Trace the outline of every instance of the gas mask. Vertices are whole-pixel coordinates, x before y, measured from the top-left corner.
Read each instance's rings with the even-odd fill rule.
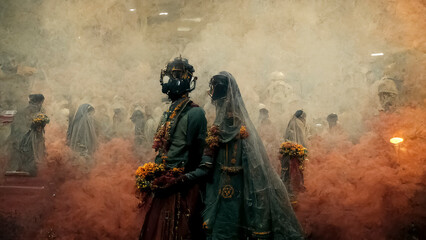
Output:
[[[194,70],[193,66],[189,64],[187,59],[179,57],[170,62],[167,64],[166,68],[161,70],[160,81],[161,86],[162,84],[162,92],[168,95],[171,100],[175,100],[179,98],[186,93],[190,92],[195,89],[197,77],[193,78],[193,74]]]

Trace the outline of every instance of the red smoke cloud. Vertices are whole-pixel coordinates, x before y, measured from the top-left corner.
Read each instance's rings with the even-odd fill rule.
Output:
[[[371,130],[362,136],[359,144],[353,145],[336,136],[333,143],[330,136],[313,139],[311,143],[310,158],[305,174],[305,184],[308,190],[299,196],[299,201],[296,209],[299,219],[312,239],[403,239],[414,230],[411,223],[417,228],[417,235],[424,235],[426,212],[426,190],[425,185],[426,137],[425,126],[426,112],[424,108],[414,107],[406,107],[393,114],[381,114],[368,123]],[[389,141],[391,137],[397,136],[405,139],[396,149]]]
[[[299,195],[299,199],[296,209],[297,215],[310,239],[403,239],[412,232],[411,222],[417,229],[417,235],[423,237],[426,220],[425,167],[426,135],[425,128],[426,110],[420,107],[403,107],[396,113],[388,114],[382,113],[367,123],[369,130],[361,138],[359,143],[355,145],[348,141],[342,136],[327,136],[312,139],[310,146],[310,155],[305,174],[306,192]],[[141,224],[135,191],[134,171],[141,162],[152,161],[153,153],[140,159],[134,156],[132,140],[114,139],[100,146],[94,157],[96,163],[88,174],[76,164],[77,159],[65,144],[65,133],[58,127],[51,125],[46,130],[46,142],[48,154],[46,163],[40,167],[40,175],[48,184],[48,192],[39,196],[44,198],[27,207],[17,220],[19,225],[27,227],[22,230],[22,236],[32,236],[37,235],[37,239],[44,239],[49,236],[55,236],[59,239],[137,239]],[[397,149],[388,141],[393,136],[403,137],[404,141]],[[36,222],[28,217],[41,213]]]
[[[134,171],[140,163],[133,153],[133,143],[129,140],[114,139],[100,146],[94,157],[96,163],[89,173],[81,173],[85,170],[74,163],[79,160],[71,155],[63,140],[58,142],[54,141],[48,143],[48,162],[50,166],[49,174],[58,182],[58,188],[54,191],[53,209],[50,215],[46,217],[42,230],[37,238],[45,238],[49,236],[55,236],[61,239],[135,239],[138,235],[141,224],[138,214],[138,200],[135,196],[135,188]],[[54,138],[51,131],[45,138]],[[65,140],[65,135],[60,137]]]

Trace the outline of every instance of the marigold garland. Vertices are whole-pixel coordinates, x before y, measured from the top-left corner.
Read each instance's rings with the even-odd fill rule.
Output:
[[[206,143],[209,147],[209,148],[213,150],[218,147],[219,147],[219,136],[220,130],[218,126],[216,125],[212,125],[208,131],[207,137],[206,139]],[[241,139],[244,139],[249,137],[249,133],[247,130],[246,126],[242,125],[240,128],[240,133],[238,137]]]
[[[212,125],[209,130],[208,133],[206,140],[206,144],[208,145],[210,149],[214,149],[217,147],[219,147],[219,131],[220,131],[218,126],[214,125]]]
[[[183,105],[187,102],[188,98],[186,97],[185,99],[176,106],[166,122],[160,126],[156,133],[154,137],[154,141],[152,147],[153,148],[157,151],[162,148],[164,150],[164,154],[168,149],[168,144],[167,146],[168,141],[170,138],[170,129],[173,121],[177,114],[181,109]]]
[[[152,148],[154,148],[156,152],[157,151],[161,148],[167,144],[168,139],[167,136],[169,135],[165,134],[169,131],[170,126],[170,122],[168,121],[159,128],[154,138],[154,140]]]

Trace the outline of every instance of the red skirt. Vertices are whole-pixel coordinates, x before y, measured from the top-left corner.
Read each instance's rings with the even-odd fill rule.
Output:
[[[151,240],[200,239],[204,239],[202,227],[202,221],[201,212],[203,208],[201,200],[200,190],[198,184],[188,189],[183,190],[168,196],[145,196],[145,201],[142,207],[142,216],[143,220],[142,227],[139,238],[141,240]]]
[[[290,167],[289,165],[291,187],[294,194],[295,193],[304,192],[305,190],[303,174],[303,172],[300,168],[300,164],[298,159],[296,158],[291,158],[290,161]]]
[[[305,191],[304,180],[303,171],[304,170],[300,169],[300,164],[299,159],[295,157],[283,156],[281,160],[282,167],[281,178],[285,184],[288,192],[292,195],[296,195],[300,192],[301,192]]]

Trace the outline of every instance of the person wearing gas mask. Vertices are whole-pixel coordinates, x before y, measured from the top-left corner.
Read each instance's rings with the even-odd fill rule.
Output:
[[[211,166],[211,180],[207,182],[206,189],[205,210],[203,214],[203,226],[207,234],[207,239],[303,239],[302,230],[291,206],[286,188],[271,164],[263,144],[248,114],[238,86],[235,79],[230,73],[224,71],[210,78],[210,94],[216,109],[216,118],[213,125],[209,130],[203,160],[204,165]]]
[[[181,172],[177,177],[165,174],[156,178],[153,183],[157,187],[152,194],[146,194],[142,196],[143,200],[141,205],[143,222],[139,238],[148,240],[163,239],[204,239],[202,228],[202,222],[201,213],[202,209],[200,177],[198,168],[203,168],[200,164],[206,137],[206,121],[204,110],[190,100],[189,93],[195,89],[196,77],[193,77],[194,69],[185,58],[178,57],[167,64],[166,68],[161,71],[161,78],[162,92],[168,95],[171,102],[169,109],[163,115],[154,138],[153,147],[156,151],[155,163],[164,165],[166,169],[175,169]]]

